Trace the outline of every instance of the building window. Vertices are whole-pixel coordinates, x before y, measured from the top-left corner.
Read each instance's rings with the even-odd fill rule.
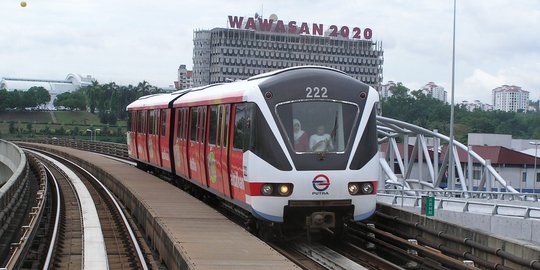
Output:
[[[522,182],[526,182],[527,178],[527,173],[526,172],[522,172]]]

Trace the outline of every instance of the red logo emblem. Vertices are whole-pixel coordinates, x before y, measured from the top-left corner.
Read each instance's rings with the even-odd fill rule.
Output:
[[[314,189],[320,192],[327,190],[330,185],[330,181],[328,177],[325,175],[321,174],[316,176],[315,177],[312,182]]]

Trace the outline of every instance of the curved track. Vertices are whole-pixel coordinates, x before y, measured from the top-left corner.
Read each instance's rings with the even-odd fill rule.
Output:
[[[91,269],[148,269],[145,253],[143,253],[123,211],[112,195],[98,180],[82,168],[60,157],[50,154],[46,155],[41,153],[33,152],[39,156],[48,169],[53,183],[58,186],[56,195],[57,211],[51,244],[48,250],[43,268],[66,269],[70,268]]]

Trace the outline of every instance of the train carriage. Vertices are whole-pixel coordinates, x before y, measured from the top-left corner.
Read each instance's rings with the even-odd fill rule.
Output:
[[[378,159],[375,111],[378,95],[375,90],[337,70],[323,67],[305,66],[280,70],[252,77],[248,80],[185,90],[174,93],[142,98],[128,106],[132,118],[128,136],[129,155],[142,164],[165,170],[217,195],[223,199],[249,212],[258,219],[270,223],[307,225],[311,228],[332,228],[340,225],[344,219],[362,220],[369,217],[375,210],[378,172]]]

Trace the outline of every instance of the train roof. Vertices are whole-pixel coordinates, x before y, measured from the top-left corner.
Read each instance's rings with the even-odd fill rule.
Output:
[[[297,66],[284,69],[277,70],[253,76],[245,80],[228,83],[214,84],[200,87],[181,90],[171,93],[150,95],[142,97],[127,106],[127,110],[134,110],[143,108],[148,109],[162,109],[179,106],[192,106],[218,104],[240,102],[245,100],[245,96],[249,94],[248,91],[253,89],[261,83],[278,75],[284,73],[295,71],[312,69],[333,71],[345,75],[347,74],[337,69],[319,66]]]

